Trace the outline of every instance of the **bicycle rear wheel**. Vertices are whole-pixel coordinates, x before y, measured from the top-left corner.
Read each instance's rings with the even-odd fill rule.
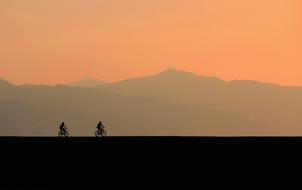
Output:
[[[100,134],[99,130],[96,130],[95,132],[95,136],[98,137],[100,136]]]

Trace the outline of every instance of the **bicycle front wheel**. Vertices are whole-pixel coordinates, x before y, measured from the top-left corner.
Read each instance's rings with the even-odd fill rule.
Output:
[[[67,130],[64,134],[65,137],[68,137],[69,136],[69,132]]]
[[[101,133],[101,136],[104,137],[107,135],[106,131],[103,130]]]

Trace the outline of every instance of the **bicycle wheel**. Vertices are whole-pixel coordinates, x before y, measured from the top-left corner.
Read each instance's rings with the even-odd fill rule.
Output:
[[[101,136],[104,137],[107,135],[106,131],[104,129],[101,133]]]
[[[98,137],[100,136],[100,134],[99,130],[96,130],[95,132],[95,136]]]
[[[62,135],[61,131],[58,131],[58,137],[62,137]]]
[[[69,132],[67,131],[65,131],[64,136],[67,137],[69,136]]]

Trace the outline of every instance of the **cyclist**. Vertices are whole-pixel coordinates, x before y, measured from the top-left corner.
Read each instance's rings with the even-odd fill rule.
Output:
[[[102,121],[99,121],[99,122],[96,128],[100,131],[103,131],[105,127],[104,126],[102,123]]]
[[[61,131],[65,133],[66,133],[68,128],[66,127],[64,122],[62,122],[59,128],[60,130]]]

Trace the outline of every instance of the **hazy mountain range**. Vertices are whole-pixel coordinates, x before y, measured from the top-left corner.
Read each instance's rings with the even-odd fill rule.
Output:
[[[106,82],[98,79],[92,78],[85,78],[83,79],[82,79],[78,81],[76,81],[70,84],[69,85],[73,87],[85,87],[89,88],[94,87],[101,85],[106,84]]]
[[[45,86],[29,85],[17,86],[0,79],[0,135],[56,135],[60,122],[65,121],[71,135],[93,135],[97,121],[102,120],[107,127],[107,131],[111,135],[192,135],[196,136],[205,135],[223,136],[228,135],[241,135],[245,136],[262,135],[302,135],[302,88],[294,87],[286,87],[252,81],[233,81],[227,82],[215,77],[204,77],[191,73],[173,69],[169,69],[152,76],[126,80],[114,83],[107,83],[97,80],[86,80],[74,83],[70,85]]]

